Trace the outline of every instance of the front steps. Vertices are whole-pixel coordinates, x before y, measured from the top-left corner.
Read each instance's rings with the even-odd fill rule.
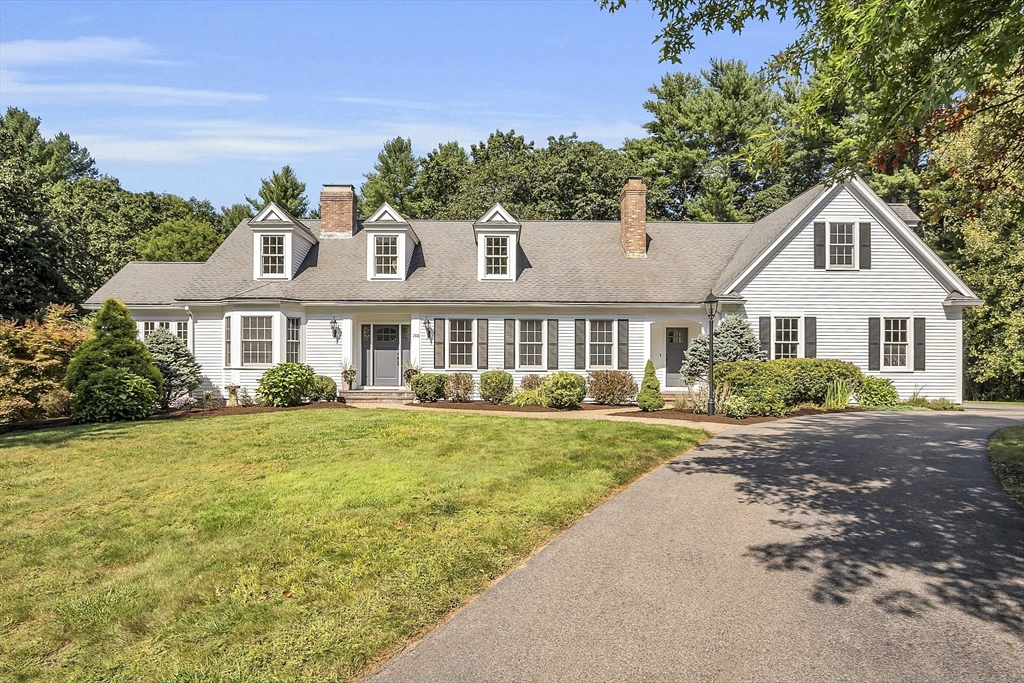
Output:
[[[415,394],[411,391],[401,388],[394,389],[366,389],[342,390],[338,392],[339,401],[346,403],[362,403],[366,402],[381,403],[407,403],[412,402],[415,398]]]

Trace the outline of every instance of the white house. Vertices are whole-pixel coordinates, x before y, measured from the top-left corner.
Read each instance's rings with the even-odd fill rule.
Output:
[[[722,299],[720,314],[737,313],[750,319],[770,357],[822,357],[853,361],[868,374],[891,378],[903,397],[915,391],[960,402],[962,395],[962,310],[982,302],[912,231],[918,219],[906,205],[887,205],[859,177],[841,185],[815,187],[756,223],[647,222],[643,181],[631,177],[621,191],[621,221],[519,221],[498,204],[476,221],[407,220],[385,203],[366,221],[357,220],[355,191],[351,185],[326,185],[321,196],[322,220],[297,219],[273,203],[240,224],[205,264],[131,262],[85,302],[92,309],[111,296],[126,303],[143,334],[164,325],[186,340],[204,370],[206,390],[220,392],[230,384],[254,389],[262,372],[280,362],[301,361],[339,382],[344,364],[357,368],[356,390],[394,390],[402,387],[402,366],[409,363],[428,371],[479,373],[487,369],[506,369],[516,377],[559,370],[627,369],[640,380],[646,361],[652,358],[666,390],[681,389],[679,370],[688,342],[709,325],[701,304],[710,290]]]

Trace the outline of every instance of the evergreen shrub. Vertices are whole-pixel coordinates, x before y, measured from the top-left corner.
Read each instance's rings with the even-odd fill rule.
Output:
[[[316,402],[328,401],[327,402],[335,401],[337,397],[337,384],[332,378],[321,375],[314,375],[313,379],[311,380],[307,397],[309,401]]]
[[[279,407],[296,406],[301,404],[304,398],[308,396],[315,375],[313,370],[310,366],[299,363],[282,363],[266,371],[260,379],[256,394],[257,401],[260,405]]]
[[[137,328],[124,304],[114,299],[107,299],[92,321],[92,336],[80,346],[68,366],[65,387],[75,395],[79,384],[99,372],[109,369],[123,369],[150,382],[158,396],[164,394],[163,377],[155,365],[150,352],[144,343],[138,339]]]
[[[725,315],[715,328],[714,339],[716,370],[718,363],[742,361],[765,361],[765,355],[760,349],[760,340],[751,328],[749,322],[735,314]],[[708,339],[707,334],[701,334],[692,341],[687,349],[684,361],[680,371],[691,385],[700,380],[707,381],[707,374],[709,358]]]
[[[604,370],[600,371],[590,371],[588,379],[588,394],[598,403],[608,405],[623,405],[634,401],[638,391],[637,383],[630,372],[619,370]]]
[[[412,377],[410,381],[410,386],[416,397],[421,402],[436,402],[445,397],[445,389],[446,375],[441,373],[422,373]]]
[[[485,371],[480,376],[480,394],[482,399],[493,404],[500,404],[506,401],[513,391],[514,385],[513,376],[509,373],[501,370]]]
[[[461,403],[470,401],[475,387],[475,383],[472,374],[468,373],[454,373],[447,376],[444,383],[444,397],[447,402],[457,402]]]
[[[646,364],[644,377],[642,381],[641,388],[637,396],[637,404],[641,411],[648,412],[663,409],[665,402],[661,392],[660,383],[656,377],[654,365],[652,360],[648,360]]]
[[[542,387],[546,378],[536,374],[528,374],[523,377],[520,383],[520,388],[524,390],[536,390]]]
[[[73,421],[79,423],[143,419],[152,414],[157,408],[158,395],[151,382],[122,368],[107,368],[93,373],[77,384],[71,403],[70,410]]]
[[[173,404],[188,396],[201,385],[201,368],[188,348],[185,342],[165,329],[157,329],[148,335],[144,342],[149,350],[153,360],[163,379],[163,392],[161,400],[162,409],[166,410]]]
[[[766,361],[744,361],[716,364],[715,369],[716,383],[728,383],[733,393],[744,396],[749,400],[755,413],[761,415],[781,415],[787,409],[806,403],[821,406],[825,404],[830,385],[839,382],[857,391],[865,378],[859,368],[851,363],[834,359],[778,359]]]
[[[542,406],[546,407],[549,405],[547,397],[540,387],[535,389],[519,389],[514,392],[509,400],[509,405],[518,407],[533,406]]]
[[[739,419],[743,419],[749,416],[751,409],[749,401],[745,397],[738,395],[731,395],[724,401],[723,408],[724,415],[731,418]]]
[[[550,407],[561,409],[577,409],[586,396],[587,386],[586,379],[580,375],[566,371],[558,371],[547,377],[540,389]]]

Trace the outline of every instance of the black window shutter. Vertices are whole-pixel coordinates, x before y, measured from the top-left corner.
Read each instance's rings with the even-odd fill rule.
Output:
[[[550,319],[546,322],[548,327],[547,334],[547,370],[558,370],[558,319]]]
[[[815,222],[813,226],[814,234],[814,269],[824,269],[826,266],[826,237],[825,232],[826,226],[825,222]]]
[[[867,222],[859,223],[859,269],[871,269],[871,223]]]
[[[477,324],[477,368],[481,370],[485,370],[489,367],[488,362],[488,319],[478,319]]]
[[[816,317],[806,316],[804,319],[804,327],[805,343],[804,356],[807,358],[817,358],[816,341]]]
[[[576,319],[574,327],[575,335],[575,341],[574,368],[580,370],[585,369],[586,365],[586,319]]]
[[[926,369],[926,318],[914,318],[914,362],[913,369],[923,371]]]
[[[505,369],[515,369],[515,319],[504,319],[504,365]]]
[[[881,318],[873,317],[868,319],[869,352],[868,367],[869,371],[876,371],[880,370],[881,324]]]
[[[762,353],[766,354],[767,359],[771,358],[771,316],[761,316],[759,319],[759,329],[760,349]]]
[[[445,318],[434,318],[434,340],[434,368],[442,371],[445,367]]]
[[[618,347],[617,368],[620,370],[628,370],[629,362],[629,323],[628,319],[618,319]]]

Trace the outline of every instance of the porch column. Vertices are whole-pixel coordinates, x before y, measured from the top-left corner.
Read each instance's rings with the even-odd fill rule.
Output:
[[[418,312],[411,315],[410,328],[411,333],[410,346],[410,363],[421,368],[420,356],[421,342],[420,333],[421,335],[421,319]]]

